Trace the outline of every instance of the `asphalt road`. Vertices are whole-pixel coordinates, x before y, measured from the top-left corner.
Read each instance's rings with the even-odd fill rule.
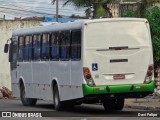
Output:
[[[0,103],[0,114],[2,114],[2,112],[11,111],[13,114],[13,112],[20,113],[40,113],[42,116],[42,118],[29,118],[30,119],[44,120],[44,116],[46,116],[45,120],[55,119],[58,120],[100,120],[100,119],[104,120],[108,119],[117,120],[125,120],[123,119],[130,120],[136,120],[134,119],[140,120],[144,120],[148,119],[150,120],[155,119],[159,120],[160,118],[160,117],[155,117],[156,118],[150,117],[138,117],[138,113],[142,114],[149,113],[153,113],[158,115],[159,116],[160,116],[160,111],[147,111],[135,109],[125,108],[124,107],[123,111],[117,111],[110,113],[106,113],[102,105],[93,105],[84,104],[77,106],[76,106],[71,110],[58,111],[58,112],[54,110],[54,106],[51,101],[42,101],[40,100],[38,101],[36,106],[23,106],[21,103],[21,101],[16,99],[12,100],[2,100],[1,98]],[[28,120],[28,118],[15,118],[11,117],[13,118],[8,118],[14,120],[24,119]],[[7,119],[5,118],[4,118],[0,117],[0,120]]]

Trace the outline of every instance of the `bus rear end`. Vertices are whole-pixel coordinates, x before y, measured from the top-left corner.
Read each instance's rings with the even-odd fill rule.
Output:
[[[114,98],[141,98],[153,93],[155,87],[153,78],[154,78],[152,45],[148,21],[144,19],[112,19],[108,20],[103,20],[85,23],[84,26],[84,66],[83,70],[85,81],[86,82],[83,86],[83,92],[85,97],[90,96],[94,96],[95,98],[100,100]],[[109,103],[109,101],[106,102]]]

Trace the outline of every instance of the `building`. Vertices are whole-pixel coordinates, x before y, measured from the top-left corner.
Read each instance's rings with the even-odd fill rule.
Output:
[[[110,10],[111,14],[112,12],[112,17],[116,18],[117,17],[121,17],[126,10],[137,10],[140,5],[142,0],[112,0],[112,2],[108,4],[107,5],[107,6]],[[148,0],[148,4],[153,6],[157,6],[160,7],[160,0]]]
[[[62,23],[71,22],[75,21],[77,19],[73,18],[58,18],[58,22]],[[54,16],[53,18],[49,17],[45,17],[44,22],[56,22],[56,18]]]
[[[140,2],[140,0],[114,0],[109,4],[107,6],[110,10],[111,14],[112,12],[112,17],[117,18],[115,17],[120,17],[125,11],[131,9],[136,10],[138,6],[138,5]]]
[[[138,9],[139,3],[140,2],[126,2],[122,1],[121,3],[120,1],[119,8],[119,15],[122,16],[124,12],[128,10],[132,10],[136,11]]]
[[[112,15],[112,17],[114,17],[115,18],[120,16],[119,13],[120,13],[119,10],[119,6],[120,6],[118,2],[117,1],[113,1],[109,4],[107,4],[108,9],[109,8]]]
[[[153,5],[156,6],[160,7],[160,0],[154,0],[154,1]]]
[[[29,21],[25,20],[26,21],[22,20],[0,20],[0,88],[2,88],[2,86],[6,86],[7,88],[11,89],[11,85],[10,72],[10,65],[8,61],[8,54],[6,54],[2,51],[4,51],[4,46],[6,42],[12,35],[12,33],[15,29],[22,28],[30,27],[39,25],[42,21],[38,20],[27,20]]]

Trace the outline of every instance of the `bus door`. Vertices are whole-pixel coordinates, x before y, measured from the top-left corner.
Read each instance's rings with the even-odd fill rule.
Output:
[[[17,87],[15,83],[17,83],[17,41],[13,41],[10,45],[9,54],[10,67],[11,71],[11,76],[12,90],[14,90],[12,89],[16,90],[15,87]],[[15,93],[12,93],[16,96],[19,96],[18,92],[16,91],[12,91]],[[18,95],[16,95],[17,92]]]

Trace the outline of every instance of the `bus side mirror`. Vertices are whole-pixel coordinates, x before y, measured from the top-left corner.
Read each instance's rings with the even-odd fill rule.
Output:
[[[4,53],[8,53],[8,51],[9,45],[7,44],[5,44],[4,49]]]

